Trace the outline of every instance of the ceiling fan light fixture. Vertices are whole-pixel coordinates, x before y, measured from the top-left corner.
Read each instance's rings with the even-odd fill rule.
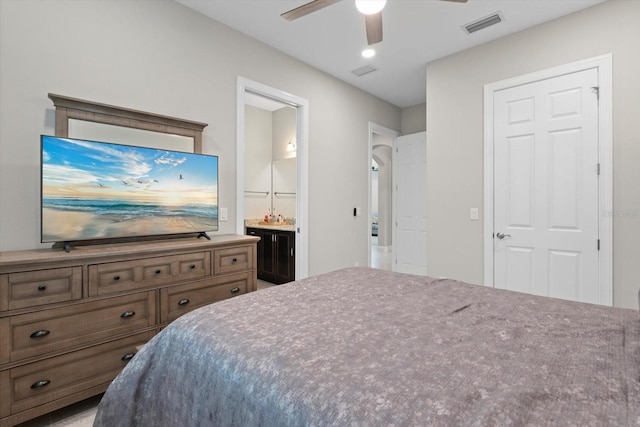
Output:
[[[385,6],[387,0],[355,0],[355,4],[358,11],[365,15],[369,15],[379,13]]]
[[[366,49],[364,49],[361,54],[363,58],[370,58],[374,56],[375,56],[376,53],[374,49],[368,48]]]

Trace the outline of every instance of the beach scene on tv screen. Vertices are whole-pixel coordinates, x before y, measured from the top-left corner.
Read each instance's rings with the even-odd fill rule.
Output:
[[[42,136],[42,242],[53,242],[213,231],[218,229],[218,197],[217,193],[218,157],[131,146]]]

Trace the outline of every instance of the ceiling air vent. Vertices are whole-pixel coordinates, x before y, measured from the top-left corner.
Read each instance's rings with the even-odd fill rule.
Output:
[[[370,73],[378,70],[378,69],[370,65],[366,65],[364,66],[351,71],[354,74],[359,77]]]
[[[466,32],[470,34],[480,30],[499,23],[504,20],[501,13],[498,12],[491,15],[465,25],[463,27]]]

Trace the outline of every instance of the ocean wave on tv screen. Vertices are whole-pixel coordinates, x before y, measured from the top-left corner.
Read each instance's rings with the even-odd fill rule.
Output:
[[[209,205],[201,204],[163,205],[141,202],[134,202],[119,200],[89,199],[59,198],[48,198],[43,200],[43,207],[48,208],[66,211],[75,211],[91,213],[96,215],[105,216],[116,216],[128,218],[155,216],[168,216],[172,217],[183,216],[187,216],[213,218],[217,217],[217,207]]]

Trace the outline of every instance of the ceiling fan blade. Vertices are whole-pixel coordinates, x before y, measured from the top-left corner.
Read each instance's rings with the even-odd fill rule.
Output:
[[[281,14],[281,17],[290,21],[294,20],[311,13],[331,5],[339,1],[340,0],[315,0],[310,2],[296,8],[290,10]]]
[[[381,11],[377,13],[369,15],[365,15],[365,21],[368,45],[372,45],[380,42],[383,40],[382,17]]]

